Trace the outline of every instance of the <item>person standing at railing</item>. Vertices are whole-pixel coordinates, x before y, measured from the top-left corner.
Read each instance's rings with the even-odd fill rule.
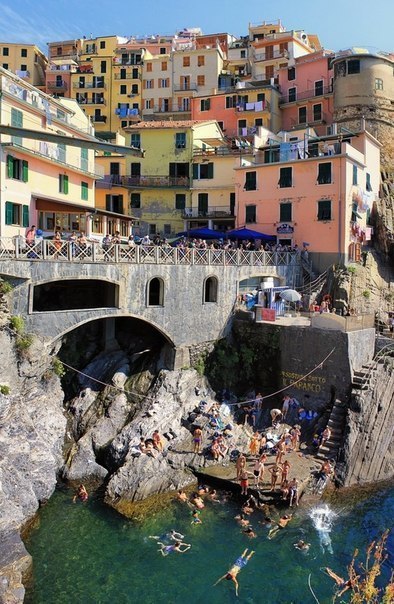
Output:
[[[73,230],[71,234],[69,237],[68,241],[70,242],[71,251],[73,258],[76,254],[76,246],[78,238],[76,232],[74,231]]]
[[[78,237],[77,242],[77,247],[78,255],[81,254],[85,255],[87,250],[87,243],[88,243],[85,232],[81,231]]]
[[[55,251],[54,256],[57,258],[62,246],[62,238],[60,230],[56,230],[53,238]]]
[[[33,248],[35,243],[36,230],[36,226],[32,225],[27,231],[25,236],[26,244],[27,248]],[[34,252],[29,251],[27,255],[28,258],[34,257]]]

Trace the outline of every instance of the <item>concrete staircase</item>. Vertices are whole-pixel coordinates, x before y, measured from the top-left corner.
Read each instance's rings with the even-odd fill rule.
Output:
[[[318,459],[326,460],[326,459],[335,461],[338,455],[339,450],[343,443],[344,432],[346,424],[347,408],[346,404],[340,401],[336,401],[332,409],[327,425],[331,431],[331,437],[324,445],[320,447],[317,456]]]

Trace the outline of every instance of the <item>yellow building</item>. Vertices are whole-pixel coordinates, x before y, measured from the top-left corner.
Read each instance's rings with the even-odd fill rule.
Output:
[[[128,144],[143,149],[145,153],[145,158],[139,161],[126,159],[128,176],[122,181],[130,188],[130,197],[131,213],[140,220],[140,234],[159,235],[170,238],[183,229],[185,219],[193,213],[194,181],[215,179],[210,166],[201,161],[194,162],[202,166],[194,180],[192,171],[198,169],[193,166],[194,150],[202,148],[206,141],[222,139],[221,131],[216,121],[177,121],[143,121],[128,128],[126,132],[129,137]],[[212,195],[211,201],[218,206],[230,207],[231,173],[225,177],[221,175],[218,181],[222,191],[222,197],[218,187]],[[206,191],[199,187],[202,194]],[[198,192],[195,197],[198,201]]]
[[[37,87],[45,87],[45,72],[48,61],[45,55],[36,45],[30,44],[22,44],[2,42],[0,45],[0,53],[1,67],[12,72],[25,81]]]

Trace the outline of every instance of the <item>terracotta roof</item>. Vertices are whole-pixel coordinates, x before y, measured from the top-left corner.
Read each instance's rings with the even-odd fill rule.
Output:
[[[212,122],[216,120],[179,120],[155,121],[141,121],[135,124],[129,126],[125,129],[126,131],[134,129],[157,129],[170,128],[168,129],[177,128],[189,128],[199,124]]]

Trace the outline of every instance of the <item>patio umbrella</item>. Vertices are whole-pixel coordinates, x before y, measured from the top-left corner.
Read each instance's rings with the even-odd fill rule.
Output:
[[[279,296],[284,300],[288,302],[296,302],[301,300],[301,294],[295,290],[291,289],[286,289],[279,293]]]
[[[265,234],[251,229],[245,228],[237,228],[239,229],[234,229],[226,232],[225,235],[228,239],[257,239],[269,241],[277,241],[275,236]]]
[[[206,239],[219,239],[223,237],[224,233],[218,230],[210,229],[206,227],[190,229],[188,231],[184,231],[176,234],[179,236],[183,236],[199,238]]]

